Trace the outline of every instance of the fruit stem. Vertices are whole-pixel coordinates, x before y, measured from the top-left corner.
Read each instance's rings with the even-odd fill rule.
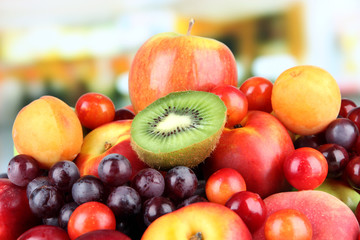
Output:
[[[109,150],[112,146],[112,144],[108,142],[104,142],[106,143],[104,145],[105,151]]]
[[[187,36],[189,36],[193,26],[195,22],[195,21],[192,17],[189,22],[188,31],[187,32]]]
[[[197,233],[189,238],[189,240],[203,240],[203,236],[201,232],[197,232]]]

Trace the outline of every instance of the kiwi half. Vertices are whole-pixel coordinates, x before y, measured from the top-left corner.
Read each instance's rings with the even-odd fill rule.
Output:
[[[208,92],[196,91],[172,92],[166,96],[155,101],[146,108],[137,114],[133,120],[131,128],[131,145],[138,155],[140,159],[153,168],[162,169],[168,169],[172,167],[181,165],[191,167],[198,165],[208,157],[215,147],[223,130],[226,119],[226,107],[222,100],[216,95]]]

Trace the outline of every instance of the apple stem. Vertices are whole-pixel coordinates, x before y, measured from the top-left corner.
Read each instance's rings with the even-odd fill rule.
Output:
[[[195,21],[192,17],[189,22],[189,28],[188,26],[187,36],[189,36],[193,26],[195,22]]]
[[[112,144],[108,142],[104,142],[106,143],[104,145],[105,151],[109,150],[112,146]]]
[[[197,232],[195,235],[191,236],[189,240],[203,240],[203,236],[201,232]]]

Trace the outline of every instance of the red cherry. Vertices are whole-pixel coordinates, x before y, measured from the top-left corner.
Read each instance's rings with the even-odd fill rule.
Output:
[[[292,186],[299,190],[310,190],[315,188],[321,185],[325,179],[327,175],[328,171],[328,166],[327,161],[323,154],[317,150],[312,148],[306,147],[297,149],[285,159],[283,167],[285,177]]]
[[[248,102],[248,109],[251,110],[257,110],[264,111],[269,113],[272,112],[271,97],[273,85],[273,83],[269,80],[265,78],[259,77],[252,77],[248,79],[240,86],[240,90],[246,95]]]
[[[86,93],[79,98],[76,103],[75,110],[78,117],[82,125],[87,128],[92,129],[109,122],[113,121],[115,114],[115,107],[111,99],[104,95],[99,93]]]
[[[216,87],[210,92],[217,95],[218,95],[222,100],[225,104],[227,108],[227,122],[225,126],[229,128],[235,127],[233,126],[239,124],[240,124],[241,120],[246,116],[248,109],[248,102],[246,96],[237,88],[231,85],[224,85]]]
[[[354,108],[356,107],[356,103],[349,99],[343,98],[341,101],[341,106],[340,108],[339,115],[345,118],[347,117],[349,112]]]
[[[252,233],[253,233],[262,226],[265,221],[267,215],[267,211],[265,203],[257,193],[246,191],[243,191],[236,193],[226,202],[225,206],[229,208],[238,214],[247,226]]]

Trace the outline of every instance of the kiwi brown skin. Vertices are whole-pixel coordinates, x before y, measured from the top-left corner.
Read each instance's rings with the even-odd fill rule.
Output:
[[[224,118],[220,121],[222,123],[217,126],[220,126],[218,130],[210,135],[206,138],[199,142],[196,142],[180,149],[168,152],[156,152],[146,149],[142,147],[131,137],[131,146],[141,160],[151,167],[156,169],[163,170],[167,170],[173,167],[178,166],[186,166],[191,168],[197,166],[207,158],[215,148],[219,140],[224,128],[226,121],[226,109],[225,105],[222,100],[215,95],[211,93],[207,93],[216,96],[219,100],[219,102],[223,107]],[[186,91],[182,93],[190,92],[196,92],[194,91]],[[134,126],[132,126],[132,130],[135,130]],[[176,92],[181,93],[183,92]]]
[[[201,142],[195,143],[185,148],[181,149],[177,151],[166,153],[154,153],[146,150],[137,145],[134,141],[131,141],[131,145],[134,150],[138,155],[138,157],[148,165],[153,168],[161,170],[167,170],[173,167],[178,166],[186,166],[191,168],[196,166],[205,160],[211,153],[215,148],[219,140],[224,127],[222,127],[218,132]],[[224,126],[226,121],[224,121]]]

